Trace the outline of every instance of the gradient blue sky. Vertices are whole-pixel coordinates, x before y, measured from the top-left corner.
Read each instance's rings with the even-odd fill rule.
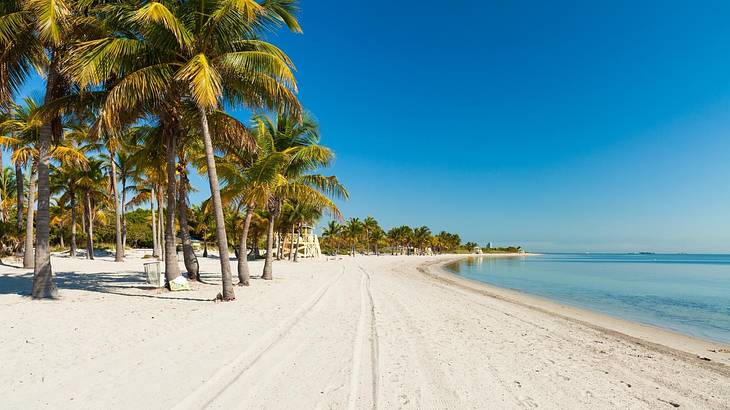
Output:
[[[352,199],[341,206],[347,217],[373,215],[387,228],[396,224],[423,225],[460,233],[464,240],[498,244],[518,244],[535,251],[653,251],[730,252],[730,23],[730,1],[641,1],[414,1],[386,2],[317,0],[303,2],[301,17],[305,35],[278,34],[269,38],[288,52],[297,65],[301,100],[321,122],[324,143],[334,148],[338,158],[331,170],[348,186]],[[196,198],[208,195],[203,188]],[[206,187],[202,177],[196,185]],[[28,93],[39,85],[29,84]]]

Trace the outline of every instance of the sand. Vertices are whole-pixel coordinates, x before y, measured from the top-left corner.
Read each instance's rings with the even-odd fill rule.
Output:
[[[179,408],[333,409],[358,408],[659,408],[696,408],[711,409],[730,408],[730,348],[564,306],[536,298],[460,279],[441,270],[439,265],[455,257],[374,256],[275,263],[274,281],[253,280],[250,288],[236,288],[238,300],[230,303],[212,302],[220,287],[214,273],[219,260],[201,258],[201,268],[211,285],[195,285],[194,291],[174,293],[148,289],[142,280],[142,261],[137,253],[120,264],[103,257],[93,262],[53,257],[62,296],[58,301],[32,301],[27,296],[31,280],[28,271],[0,264],[0,409],[55,408]],[[251,271],[260,272],[261,262],[254,262]]]

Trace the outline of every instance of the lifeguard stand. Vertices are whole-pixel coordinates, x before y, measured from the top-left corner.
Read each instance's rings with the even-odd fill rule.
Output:
[[[273,249],[274,256],[277,256],[278,249],[282,249],[282,257],[288,257],[291,249],[296,247],[297,258],[319,258],[321,255],[321,250],[317,234],[313,234],[313,227],[305,225],[300,230],[300,232],[296,232],[293,237],[290,233],[282,236],[276,234],[275,239],[275,245]]]

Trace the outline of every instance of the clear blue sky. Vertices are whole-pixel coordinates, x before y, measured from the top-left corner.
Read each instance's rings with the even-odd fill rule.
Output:
[[[288,52],[297,65],[301,101],[321,121],[324,143],[336,149],[337,161],[332,169],[350,189],[352,199],[341,206],[347,216],[375,216],[386,228],[398,224],[421,225],[460,233],[464,240],[522,245],[533,251],[673,251],[730,252],[730,2],[620,1],[587,2],[467,1],[409,1],[386,2],[317,0],[303,2],[301,18],[305,35],[280,34],[269,38]]]

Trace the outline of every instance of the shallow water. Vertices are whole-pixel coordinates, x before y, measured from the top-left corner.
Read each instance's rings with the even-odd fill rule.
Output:
[[[730,343],[730,255],[600,254],[547,254],[536,256],[520,256],[504,258],[469,258],[446,265],[448,269],[461,276],[498,286],[530,293],[578,307],[585,308],[621,318],[661,327],[708,340]]]

